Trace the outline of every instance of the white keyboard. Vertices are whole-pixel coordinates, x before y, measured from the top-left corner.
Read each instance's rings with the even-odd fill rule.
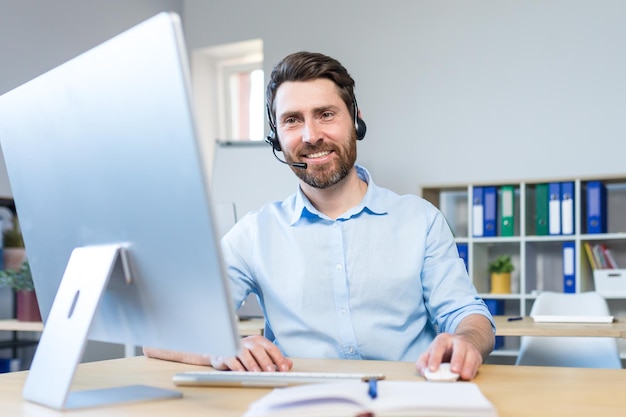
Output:
[[[351,381],[366,381],[370,379],[375,379],[380,380],[386,377],[382,374],[351,373],[307,372],[257,372],[235,371],[192,371],[175,374],[173,378],[174,384],[178,386],[225,386],[256,387],[280,387],[303,384]]]

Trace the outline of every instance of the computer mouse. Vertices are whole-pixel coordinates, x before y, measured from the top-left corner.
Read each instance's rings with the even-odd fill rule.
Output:
[[[437,371],[432,371],[427,368],[424,372],[424,376],[428,381],[447,382],[453,382],[458,380],[460,375],[450,370],[450,363],[441,363]]]

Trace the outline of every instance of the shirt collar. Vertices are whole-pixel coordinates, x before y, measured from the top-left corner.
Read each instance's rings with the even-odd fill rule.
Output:
[[[347,219],[365,212],[376,215],[383,215],[388,213],[380,196],[379,189],[374,183],[369,172],[363,167],[359,165],[355,165],[358,177],[368,185],[365,196],[359,204],[340,216],[338,219]],[[330,220],[327,216],[317,210],[305,195],[299,186],[295,196],[295,202],[293,216],[290,224],[294,225],[301,220],[316,218]]]

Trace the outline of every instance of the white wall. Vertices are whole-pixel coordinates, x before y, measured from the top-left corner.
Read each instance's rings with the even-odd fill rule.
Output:
[[[315,2],[295,2],[288,0],[255,0],[221,1],[185,0],[184,20],[187,40],[191,49],[256,38],[263,38],[266,72],[287,53],[303,50],[320,51],[340,59],[356,79],[358,101],[368,125],[367,137],[359,146],[359,160],[371,170],[377,183],[403,193],[415,193],[425,184],[625,173],[626,103],[626,2],[619,0],[448,0],[444,1],[406,0],[319,0]]]
[[[160,11],[171,10],[182,14],[182,0],[109,0],[105,1],[91,0],[59,0],[51,1],[29,0],[0,0],[0,95],[18,86],[93,47]],[[0,196],[12,196],[3,159],[0,151]]]
[[[0,0],[0,95],[163,9],[182,12],[189,49],[257,38],[263,38],[267,73],[287,53],[304,49],[328,53],[343,62],[357,81],[357,97],[368,126],[368,136],[359,146],[359,160],[373,172],[376,182],[404,193],[418,191],[423,184],[551,177],[623,174],[626,124],[622,122],[626,107],[626,2],[619,0],[389,0],[323,0],[295,3],[289,0],[248,0],[226,1],[184,0],[58,0],[52,3],[35,0]],[[9,194],[5,174],[0,176],[0,196]]]

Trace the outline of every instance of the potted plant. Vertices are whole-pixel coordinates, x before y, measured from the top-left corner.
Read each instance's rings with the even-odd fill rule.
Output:
[[[26,258],[26,255],[23,238],[17,217],[13,217],[13,227],[3,231],[3,269],[9,269],[16,270],[20,268]]]
[[[505,294],[511,292],[511,274],[514,268],[510,255],[502,255],[497,257],[494,261],[489,263],[489,271],[491,274],[491,293],[498,293]]]
[[[18,321],[41,321],[41,317],[35,292],[30,266],[28,261],[24,261],[18,270],[10,269],[0,271],[0,286],[12,288],[16,295],[16,317]]]

